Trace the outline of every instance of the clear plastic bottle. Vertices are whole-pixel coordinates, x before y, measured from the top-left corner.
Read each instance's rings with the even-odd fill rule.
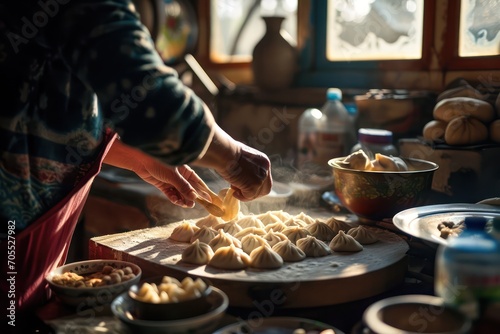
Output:
[[[298,133],[297,156],[297,165],[298,169],[305,172],[316,168],[317,160],[317,154],[316,147],[318,144],[318,132],[320,128],[320,123],[324,121],[322,112],[318,109],[314,108],[309,108],[304,111],[300,117],[298,123]]]
[[[357,151],[361,149],[369,156],[373,157],[375,153],[379,153],[390,156],[398,156],[398,152],[397,148],[393,144],[393,134],[391,131],[380,129],[360,128],[358,131],[358,143],[352,147],[351,153]]]
[[[316,161],[319,166],[329,172],[328,160],[338,157],[348,155],[356,140],[356,133],[353,118],[342,103],[342,91],[337,88],[328,88],[326,95],[326,103],[321,107],[322,116],[319,123],[316,150]]]
[[[464,222],[465,228],[459,236],[449,239],[447,245],[440,245],[436,257],[435,282],[435,291],[437,295],[443,298],[444,302],[460,310],[472,320],[476,320],[483,315],[488,308],[500,302],[500,242],[485,230],[487,219],[483,217],[467,217]]]

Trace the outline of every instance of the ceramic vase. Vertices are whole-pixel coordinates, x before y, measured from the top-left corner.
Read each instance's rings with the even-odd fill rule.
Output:
[[[263,17],[266,27],[266,31],[263,37],[256,45],[253,51],[252,69],[254,78],[254,83],[263,90],[272,91],[285,89],[291,86],[298,67],[298,53],[295,47],[293,47],[281,33],[281,25],[285,17],[273,16]]]

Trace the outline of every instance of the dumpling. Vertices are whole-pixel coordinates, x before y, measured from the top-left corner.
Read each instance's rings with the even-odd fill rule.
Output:
[[[280,255],[276,252],[268,245],[264,244],[254,249],[250,254],[251,263],[250,266],[254,268],[263,269],[275,269],[279,268],[283,266],[283,260]]]
[[[290,227],[281,232],[291,241],[291,242],[295,244],[298,239],[304,238],[309,235],[311,235],[309,231],[302,227],[294,226],[296,227]]]
[[[299,248],[289,240],[287,239],[276,243],[272,248],[275,252],[281,256],[284,261],[289,262],[297,262],[302,260],[306,258],[306,254]]]
[[[303,212],[302,212],[295,216],[296,220],[297,219],[304,222],[308,225],[314,223],[315,221],[315,219]]]
[[[219,234],[212,239],[209,243],[209,246],[213,248],[214,253],[218,248],[227,246],[232,245],[233,245],[238,248],[241,248],[241,241],[236,238],[226,233],[222,230],[219,230]]]
[[[234,236],[237,233],[242,230],[242,227],[238,225],[239,224],[235,221],[231,221],[229,222],[225,222],[217,225],[213,227],[215,230],[219,230],[221,229],[225,231],[223,232],[229,233],[229,234]]]
[[[347,234],[351,236],[361,244],[364,245],[368,244],[372,244],[378,241],[378,237],[371,231],[361,225],[358,226],[358,227],[350,229]]]
[[[273,223],[282,222],[282,220],[276,215],[268,211],[268,212],[257,215],[257,219],[258,217],[262,223],[266,226]]]
[[[195,240],[199,240],[201,242],[208,244],[218,233],[215,229],[205,226],[203,226],[199,228],[199,230],[194,233],[190,240],[191,243],[195,241]]]
[[[327,244],[313,236],[307,236],[307,237],[297,240],[296,244],[298,248],[299,248],[305,253],[307,257],[322,257],[331,254],[331,250]]]
[[[400,157],[387,156],[379,153],[375,153],[375,158],[373,162],[373,166],[372,170],[377,171],[407,171],[408,167],[404,161]]]
[[[229,221],[237,217],[240,211],[240,201],[233,196],[234,189],[230,188],[223,188],[219,193],[219,197],[223,199],[223,206],[225,211],[221,218],[225,221]]]
[[[355,252],[363,250],[363,246],[351,236],[345,233],[341,230],[331,241],[329,244],[329,248],[334,251],[339,252]]]
[[[252,234],[260,236],[264,236],[266,233],[265,229],[253,227],[249,227],[243,229],[239,232],[234,235],[236,238],[240,240],[245,236],[249,234]]]
[[[210,266],[221,269],[236,270],[245,269],[250,265],[251,261],[250,256],[241,249],[236,247],[232,244],[229,246],[221,247],[214,252],[214,254],[208,264]]]
[[[373,163],[364,151],[360,149],[360,150],[354,152],[348,156],[342,161],[341,165],[344,167],[359,170],[372,170],[373,166]]]
[[[313,236],[320,240],[330,242],[337,233],[330,227],[325,223],[318,220],[315,221],[315,222],[305,227],[311,234]]]
[[[202,265],[206,264],[210,261],[214,254],[213,250],[207,243],[201,242],[197,239],[183,251],[181,257],[183,261],[189,263],[198,265]]]
[[[245,253],[249,254],[256,248],[261,246],[268,243],[267,242],[267,241],[258,235],[248,234],[241,239],[241,243],[242,247],[241,247]]]
[[[236,221],[240,227],[241,226],[243,228],[253,227],[260,228],[264,229],[264,224],[254,215],[248,215]]]
[[[281,241],[289,239],[285,236],[285,235],[279,232],[274,232],[271,228],[263,237],[263,238],[271,247],[273,246],[277,243]]]
[[[287,212],[286,212],[282,210],[277,210],[273,211],[269,211],[269,213],[273,214],[279,218],[283,222],[291,218],[293,218],[293,216]]]
[[[195,232],[199,230],[199,227],[185,220],[180,225],[176,226],[172,232],[170,237],[171,239],[176,241],[189,243],[190,242],[192,237],[195,233]]]
[[[325,221],[325,225],[326,224],[337,233],[342,230],[342,231],[346,232],[352,227],[345,222],[332,217]]]
[[[287,227],[304,227],[308,225],[303,221],[294,217],[291,218],[286,220],[284,223]]]
[[[197,220],[195,224],[197,227],[201,227],[205,226],[212,227],[219,224],[224,222],[221,218],[210,214]]]
[[[271,229],[276,232],[281,232],[287,228],[289,226],[287,226],[282,222],[277,222],[275,223],[274,223],[267,225],[264,227],[265,231],[270,231]]]

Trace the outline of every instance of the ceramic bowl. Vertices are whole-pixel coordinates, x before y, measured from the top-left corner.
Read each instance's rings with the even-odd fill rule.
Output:
[[[411,334],[422,333],[445,334],[462,334],[469,333],[471,328],[471,322],[459,311],[444,304],[442,298],[428,295],[402,295],[381,300],[369,306],[365,311],[363,315],[363,320],[364,326],[368,329],[363,333],[392,334]]]
[[[229,299],[225,293],[216,287],[212,287],[210,292],[206,299],[210,306],[207,311],[197,316],[175,320],[145,320],[137,318],[134,302],[127,292],[121,294],[111,303],[111,312],[133,333],[160,333],[179,334],[184,333],[198,334],[213,333],[224,315],[229,303]]]
[[[340,201],[349,211],[358,216],[361,222],[371,222],[391,218],[400,211],[424,204],[427,196],[431,190],[434,172],[438,169],[438,165],[432,162],[418,159],[403,159],[408,166],[409,171],[368,171],[351,169],[342,166],[339,162],[343,161],[345,157],[332,159],[327,163],[332,167],[334,182],[334,190]]]
[[[144,282],[130,287],[128,292],[134,306],[135,315],[138,319],[145,320],[155,320],[159,321],[170,320],[176,320],[194,317],[207,312],[211,307],[211,303],[207,300],[212,291],[212,287],[206,281],[205,283],[207,287],[199,297],[176,302],[154,303],[140,300],[135,298],[141,286]],[[157,285],[161,284],[162,277],[147,280],[148,283],[154,283]]]
[[[51,289],[59,300],[66,304],[79,307],[79,308],[92,307],[96,305],[110,304],[116,296],[123,292],[128,290],[133,285],[138,283],[142,275],[142,271],[140,267],[133,263],[119,260],[89,260],[65,264],[53,270],[47,275],[46,279]],[[102,271],[105,266],[110,266],[115,269],[123,269],[129,267],[132,271],[135,277],[118,283],[95,287],[69,287],[54,283],[54,278],[67,272],[69,272],[84,276]]]

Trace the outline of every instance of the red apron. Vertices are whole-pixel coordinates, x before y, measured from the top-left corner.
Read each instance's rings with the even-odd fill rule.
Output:
[[[8,308],[13,300],[17,301],[15,313],[33,309],[42,305],[50,298],[51,292],[45,279],[48,273],[55,268],[64,264],[66,260],[72,236],[88,195],[94,179],[100,171],[103,159],[118,135],[110,133],[105,136],[105,147],[101,152],[85,178],[80,181],[70,193],[55,206],[26,228],[15,235],[15,245],[7,239],[0,244],[0,250],[2,258],[2,276],[7,275],[0,283],[2,297]],[[15,260],[8,263],[8,251],[15,249]],[[8,266],[14,262],[14,268]]]

